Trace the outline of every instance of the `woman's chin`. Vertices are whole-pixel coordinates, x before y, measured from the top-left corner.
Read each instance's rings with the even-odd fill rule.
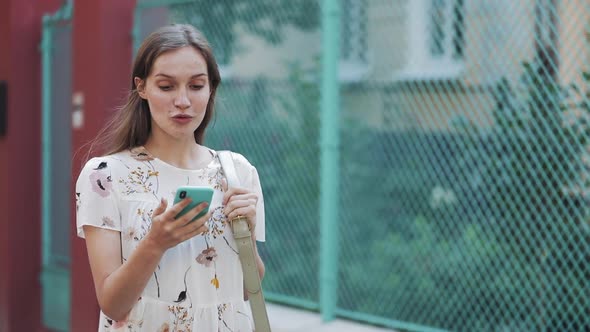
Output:
[[[194,141],[194,130],[192,131],[184,131],[184,130],[180,132],[177,131],[172,134],[168,135],[172,137],[177,141]]]

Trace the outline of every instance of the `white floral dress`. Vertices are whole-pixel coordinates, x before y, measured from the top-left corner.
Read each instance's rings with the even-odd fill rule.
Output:
[[[92,159],[86,163],[76,183],[77,229],[78,236],[84,238],[83,226],[88,225],[113,230],[121,233],[122,252],[121,257],[123,264],[150,229],[152,213],[163,196],[171,207],[177,187],[184,185],[209,186],[215,189],[210,209],[213,213],[207,224],[209,230],[166,251],[138,301],[125,321],[115,321],[100,313],[99,331],[212,331],[253,331],[253,326],[249,306],[243,301],[243,282],[242,271],[231,229],[223,212],[221,180],[224,176],[217,154],[210,149],[213,159],[205,168],[193,170],[180,169],[151,156],[144,148],[140,147],[110,155]],[[256,238],[260,241],[265,241],[264,204],[258,174],[255,168],[241,155],[234,153],[235,166],[242,186],[258,194]]]

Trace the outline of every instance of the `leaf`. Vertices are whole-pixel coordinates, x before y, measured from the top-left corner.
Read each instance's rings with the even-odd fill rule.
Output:
[[[107,163],[105,162],[100,162],[100,163],[97,168],[94,168],[94,170],[100,170],[106,168],[107,168]]]
[[[216,289],[219,289],[219,281],[216,275],[215,276],[211,281],[211,284],[215,286]]]
[[[178,297],[178,300],[174,301],[174,302],[178,303],[183,302],[186,298],[186,291],[182,291],[182,293],[181,291]]]

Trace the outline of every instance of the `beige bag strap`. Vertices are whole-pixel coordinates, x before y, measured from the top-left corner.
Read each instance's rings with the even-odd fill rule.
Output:
[[[264,300],[259,273],[257,268],[254,250],[254,245],[251,237],[251,233],[246,218],[236,218],[230,221],[242,267],[244,276],[244,283],[248,296],[254,321],[256,332],[269,332],[271,331]],[[236,173],[233,157],[230,151],[219,151],[218,155],[228,183],[228,188],[235,187],[239,187],[240,183]]]

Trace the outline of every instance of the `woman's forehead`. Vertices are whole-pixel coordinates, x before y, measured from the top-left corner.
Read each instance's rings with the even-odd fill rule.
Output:
[[[184,77],[191,78],[201,76],[203,74],[207,75],[207,64],[204,58],[200,52],[194,48],[189,46],[166,52],[157,57],[152,68],[151,72],[153,76]]]

